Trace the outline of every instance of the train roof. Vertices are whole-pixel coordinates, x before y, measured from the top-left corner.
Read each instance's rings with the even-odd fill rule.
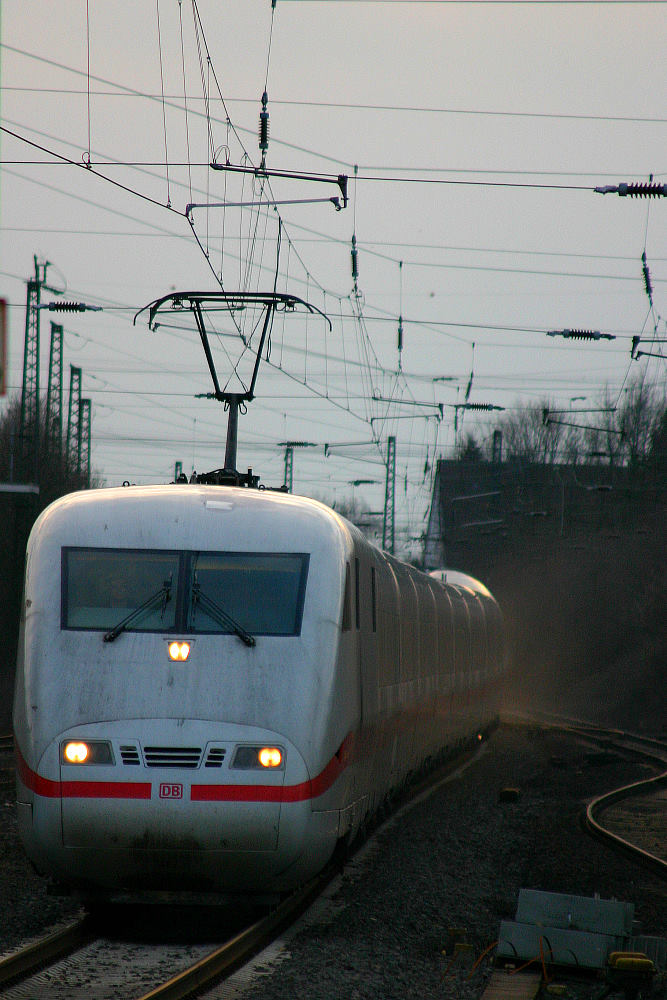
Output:
[[[375,550],[378,557],[395,566],[400,564],[413,574],[418,572],[414,567],[384,552],[367,539],[359,529],[334,510],[318,500],[275,490],[200,484],[179,484],[109,487],[68,494],[56,500],[40,514],[31,533],[30,544],[41,543],[48,537],[53,545],[90,545],[94,535],[96,545],[114,547],[121,543],[139,521],[143,523],[141,547],[158,548],[203,547],[215,539],[209,515],[230,514],[225,535],[248,541],[251,534],[264,546],[277,545],[280,534],[284,544],[308,546],[330,543],[341,554],[355,542]],[[444,568],[432,571],[429,575],[443,583],[486,597],[492,596],[483,583],[460,571]]]
[[[81,534],[102,524],[99,545],[116,545],[124,525],[131,526],[135,518],[151,522],[151,530],[146,529],[146,545],[151,545],[149,533],[155,537],[172,534],[197,525],[209,524],[208,515],[230,514],[230,523],[246,528],[248,524],[247,516],[252,514],[252,523],[270,541],[272,527],[292,530],[295,538],[316,535],[350,539],[357,529],[329,507],[319,501],[279,491],[196,484],[157,485],[101,488],[68,494],[56,500],[43,511],[36,522],[31,536],[33,540],[42,534],[71,536],[74,528]]]
[[[441,568],[430,572],[429,576],[438,580],[444,584],[448,584],[454,586],[464,588],[482,596],[488,597],[492,597],[491,593],[483,583],[470,575],[463,572],[447,568]]]

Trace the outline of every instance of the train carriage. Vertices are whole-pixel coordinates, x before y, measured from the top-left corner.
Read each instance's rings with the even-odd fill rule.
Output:
[[[503,667],[502,620],[493,598],[481,584],[459,573],[443,583],[379,551],[354,527],[321,503],[273,491],[201,485],[175,485],[94,490],[63,497],[42,513],[29,538],[14,710],[19,830],[35,867],[90,899],[163,890],[268,895],[288,890],[322,868],[341,839],[351,838],[385,799],[428,761],[489,725],[494,717]]]

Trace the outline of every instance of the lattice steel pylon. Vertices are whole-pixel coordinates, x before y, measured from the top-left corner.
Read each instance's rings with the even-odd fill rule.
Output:
[[[285,447],[284,462],[284,480],[283,487],[287,492],[292,493],[293,489],[294,450],[295,448],[313,448],[317,445],[312,442],[300,440],[287,440],[279,443],[279,447]]]
[[[40,429],[39,426],[39,362],[40,346],[39,342],[40,312],[39,307],[42,282],[39,278],[37,262],[35,260],[36,278],[28,280],[27,285],[23,376],[20,421],[20,454],[21,476],[25,479],[32,475],[34,481],[38,482]]]
[[[383,528],[383,549],[389,553],[394,555],[395,541],[395,526],[394,522],[395,506],[395,479],[396,457],[396,440],[394,436],[389,436],[388,441],[386,471]]]
[[[284,485],[289,493],[292,493],[293,485],[293,447],[288,445],[285,450],[284,464],[285,468],[284,475]]]
[[[70,365],[70,380],[67,437],[66,456],[68,471],[80,471],[80,443],[81,389],[81,368]]]
[[[45,434],[49,448],[56,450],[59,455],[62,448],[62,399],[63,395],[62,372],[63,325],[51,322],[51,332],[50,351]]]
[[[46,274],[49,262],[41,262],[34,256],[35,277],[27,281],[27,292],[24,349],[24,360],[20,418],[19,443],[21,471],[22,478],[32,477],[35,483],[39,482],[40,424],[40,401],[39,397],[40,367],[40,303],[41,289],[45,288],[55,294],[62,294],[59,290],[46,285]]]
[[[80,409],[78,427],[78,446],[77,473],[81,476],[84,481],[86,488],[90,488],[90,476],[91,472],[90,467],[91,443],[91,400],[87,398],[80,400]]]

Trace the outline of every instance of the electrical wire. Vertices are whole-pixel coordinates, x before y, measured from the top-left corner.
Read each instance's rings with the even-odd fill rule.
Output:
[[[183,29],[182,4],[182,0],[178,0],[179,10],[179,28],[182,70],[183,88],[183,103],[186,145],[188,160],[188,177],[189,201],[193,202],[192,185],[192,173],[190,149],[190,141],[188,111],[186,78],[185,55]],[[163,92],[163,102],[165,98]]]
[[[254,239],[256,243],[257,233],[258,217],[255,221],[254,234]],[[310,275],[306,268],[306,282],[310,281]],[[65,158],[62,158],[67,162],[71,163],[73,165],[80,165],[73,162],[75,161],[69,161]],[[152,203],[157,204],[161,207],[166,207],[161,203],[155,201]],[[384,178],[367,178],[368,180],[375,179],[379,180],[384,180]],[[276,268],[276,279],[277,281],[278,268]],[[413,181],[416,179],[401,179],[404,180],[408,180]],[[325,359],[327,356],[328,352],[325,351]],[[133,190],[128,188],[123,188],[126,190]],[[165,156],[165,159],[168,160],[168,156]],[[267,76],[268,74],[268,64],[267,66]],[[117,185],[120,187],[125,187],[122,185]],[[543,187],[547,185],[537,185]],[[581,190],[584,188],[577,188],[576,189]],[[323,290],[325,295],[327,290]],[[166,132],[165,134],[165,143],[166,141]],[[342,301],[339,297],[339,303]],[[196,4],[194,4],[195,10],[196,8]],[[184,83],[184,91],[185,89],[185,81]],[[526,186],[524,185],[516,185],[519,186]],[[109,178],[104,177],[105,180]],[[136,194],[138,192],[131,192]],[[505,184],[500,186],[506,186]],[[526,273],[531,273],[530,271]],[[626,280],[631,280],[630,278]],[[459,323],[455,325],[460,325]],[[197,15],[198,17],[198,10]],[[90,147],[90,140],[89,145]],[[291,242],[290,247],[291,249]],[[627,372],[626,377],[627,379]],[[328,383],[328,376],[327,381]],[[166,154],[166,148],[165,151]],[[153,199],[147,199],[152,200]],[[534,185],[529,185],[532,186]],[[168,199],[169,201],[169,196]],[[608,277],[610,276],[605,276]],[[450,324],[453,325],[455,324]],[[625,384],[625,379],[624,382]]]
[[[48,155],[52,156],[66,164],[82,169],[116,187],[148,203],[184,217],[184,213],[139,191],[117,181],[105,175],[89,164],[75,161],[64,155],[41,145],[11,130],[4,125],[0,125],[0,131]]]
[[[159,0],[156,0],[157,33],[161,88],[161,96],[163,127],[165,156],[166,182],[167,196],[166,207],[170,209],[171,205],[169,182],[169,163],[167,133],[166,114],[164,91],[164,78],[162,52],[162,42],[160,24]]]
[[[86,34],[87,56],[87,127],[88,140],[87,161],[90,165],[91,151],[91,106],[90,99],[91,95],[90,90],[90,27],[89,4],[89,0],[86,0]]]
[[[284,3],[294,2],[305,3],[344,3],[361,5],[384,4],[409,4],[455,6],[516,6],[520,7],[563,6],[652,6],[666,4],[667,0],[280,0]]]
[[[562,112],[538,112],[504,111],[483,109],[447,108],[413,105],[384,105],[360,103],[282,99],[271,99],[274,105],[290,107],[310,107],[318,109],[430,114],[460,116],[480,116],[491,117],[565,120],[639,124],[667,124],[667,118],[630,116],[582,114]],[[34,87],[3,85],[3,90],[10,92],[43,93],[55,95],[77,95],[85,92],[74,88]],[[97,97],[131,97],[138,96],[151,100],[158,100],[160,95],[147,92],[134,93],[119,93],[115,91],[93,90],[91,94]],[[227,96],[227,104],[256,104],[256,98]],[[167,100],[181,100],[181,94],[164,94]],[[14,50],[38,60],[42,57],[19,50]],[[204,100],[193,95],[189,95],[191,101]],[[619,171],[608,174],[615,177]],[[0,43],[0,47],[13,48]],[[439,168],[421,168],[425,170]]]

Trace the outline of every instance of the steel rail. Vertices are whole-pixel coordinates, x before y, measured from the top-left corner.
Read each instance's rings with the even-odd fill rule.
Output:
[[[139,1000],[184,1000],[215,981],[229,975],[271,942],[286,927],[295,921],[319,895],[339,870],[339,865],[332,865],[286,899],[274,910],[239,933],[213,952],[163,984],[143,995]]]
[[[247,962],[256,954],[274,940],[281,931],[292,924],[315,900],[329,883],[343,870],[345,861],[356,854],[354,846],[347,856],[335,858],[322,872],[291,895],[269,914],[244,930],[207,956],[162,985],[142,996],[138,1000],[184,1000],[197,994],[199,990],[229,975]],[[398,812],[414,803],[476,757],[480,747],[481,733],[477,741],[441,763],[420,781],[416,781],[397,802],[395,808],[385,821],[372,829],[375,834],[392,822]],[[368,842],[363,838],[357,845],[357,849]],[[485,731],[487,735],[494,726]]]
[[[0,960],[0,987],[4,987],[11,981],[24,979],[34,974],[42,968],[75,951],[98,936],[89,918],[84,917],[71,924]]]
[[[139,1000],[183,1000],[235,971],[276,938],[280,932],[292,924],[317,898],[328,884],[343,870],[344,864],[366,841],[362,839],[347,853],[338,854],[320,874],[293,893],[267,915],[244,929],[205,957],[142,996]],[[20,983],[39,971],[99,937],[99,923],[89,915],[0,960],[0,991],[11,982]],[[481,733],[477,740],[442,762],[420,781],[415,781],[395,803],[390,816],[367,832],[376,833],[392,821],[401,810],[409,806],[475,757],[482,737]]]
[[[650,793],[656,788],[667,786],[667,770],[661,774],[614,790],[596,798],[587,806],[584,818],[585,827],[589,833],[601,841],[606,842],[634,858],[667,879],[667,861],[634,844],[603,826],[595,817],[614,804],[627,798]]]
[[[503,721],[511,725],[536,725],[543,728],[550,728],[608,746],[612,745],[630,752],[661,767],[667,763],[667,742],[658,739],[614,728],[606,728],[587,721],[544,714],[533,716],[521,714],[513,715],[503,715]],[[663,877],[667,877],[667,860],[657,856],[604,827],[597,817],[613,805],[625,799],[652,793],[654,789],[667,786],[667,770],[650,778],[631,783],[598,796],[588,804],[582,818],[583,827],[590,835],[622,852]]]
[[[0,768],[0,793],[4,795],[15,788],[16,781],[14,769],[13,754],[14,741],[13,736],[10,732],[9,734],[0,735],[0,754],[4,754]]]

